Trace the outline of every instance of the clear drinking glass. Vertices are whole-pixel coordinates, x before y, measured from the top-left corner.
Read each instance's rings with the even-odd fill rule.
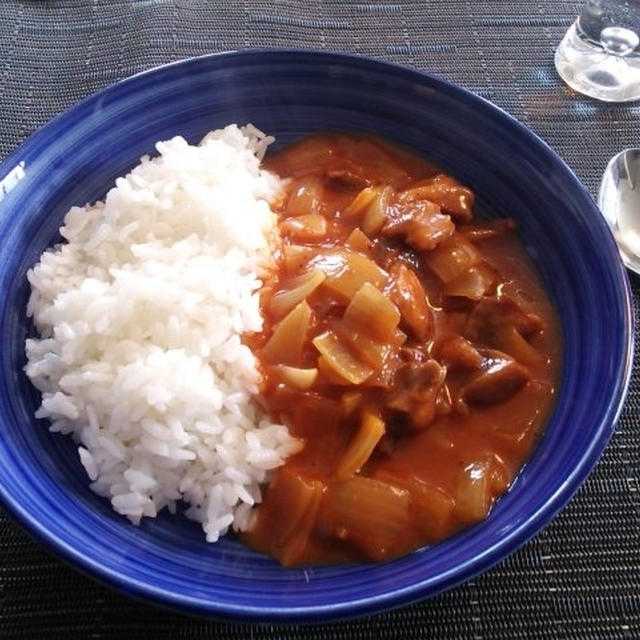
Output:
[[[566,33],[555,54],[555,65],[560,75],[569,86],[581,93],[604,101],[621,102],[640,99],[640,0],[587,0],[575,22]]]

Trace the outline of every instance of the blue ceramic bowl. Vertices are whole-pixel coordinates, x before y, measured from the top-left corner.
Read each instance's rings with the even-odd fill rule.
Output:
[[[613,432],[629,379],[633,336],[629,285],[611,236],[592,199],[560,158],[521,124],[486,101],[462,89],[428,75],[368,59],[313,52],[249,51],[194,58],[140,74],[89,97],[34,134],[0,168],[0,496],[5,508],[36,538],[79,569],[127,593],[192,613],[268,621],[325,620],[368,613],[418,600],[446,589],[490,567],[527,541],[565,505],[595,464]],[[116,179],[152,150],[155,141],[179,134],[196,142],[207,131],[231,123],[251,122],[278,138],[279,145],[320,129],[374,132],[423,153],[473,188],[487,213],[516,217],[525,243],[559,309],[564,335],[564,367],[556,407],[543,438],[510,492],[498,502],[489,519],[442,543],[384,564],[285,569],[231,539],[207,546],[197,525],[167,514],[135,528],[91,492],[70,439],[48,433],[45,424],[32,418],[39,399],[23,374],[23,343],[30,329],[24,315],[28,292],[25,273],[45,248],[55,242],[63,215],[70,206],[101,198]]]

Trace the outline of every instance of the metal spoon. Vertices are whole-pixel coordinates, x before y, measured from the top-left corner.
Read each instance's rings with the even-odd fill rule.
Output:
[[[620,152],[611,159],[604,172],[601,182],[598,197],[598,205],[609,225],[615,238],[623,261],[627,268],[640,274],[640,149],[631,148]]]

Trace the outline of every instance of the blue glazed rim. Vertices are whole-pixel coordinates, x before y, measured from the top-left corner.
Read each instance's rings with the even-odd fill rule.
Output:
[[[60,557],[84,572],[126,594],[192,614],[271,622],[294,622],[336,619],[363,615],[411,603],[451,588],[486,570],[519,548],[553,518],[575,493],[598,461],[614,431],[630,380],[633,351],[633,310],[630,284],[607,225],[600,219],[605,252],[615,266],[610,276],[624,308],[624,334],[621,338],[624,354],[616,371],[615,382],[594,437],[576,465],[548,500],[497,542],[469,560],[435,576],[400,588],[392,588],[376,596],[308,606],[254,606],[244,603],[234,604],[213,602],[209,599],[171,592],[104,566],[94,555],[77,550],[60,537],[53,534],[0,485],[0,499],[8,512],[38,540]],[[502,121],[516,131],[519,136],[544,156],[551,169],[560,172],[573,191],[579,194],[585,206],[598,213],[594,200],[570,169],[548,145],[513,117],[485,99],[440,78],[391,63],[354,55],[319,52],[311,50],[251,49],[246,51],[223,52],[175,62],[142,72],[108,87],[82,100],[52,120],[7,157],[0,168],[0,176],[27,150],[37,147],[54,129],[72,127],[77,112],[91,103],[106,97],[117,99],[119,92],[127,92],[141,78],[161,77],[165,70],[179,66],[203,64],[213,58],[224,58],[233,62],[257,56],[268,56],[275,61],[293,56],[308,57],[308,62],[320,61],[324,64],[334,63],[390,73],[463,102],[476,105],[497,121]]]

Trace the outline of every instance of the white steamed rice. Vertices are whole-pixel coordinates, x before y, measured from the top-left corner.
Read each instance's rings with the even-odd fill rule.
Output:
[[[114,509],[136,523],[166,507],[173,513],[180,499],[189,504],[185,515],[201,523],[208,541],[214,542],[232,526],[238,530],[249,526],[252,506],[260,500],[260,486],[298,445],[284,426],[272,423],[254,402],[260,378],[252,352],[241,341],[242,334],[262,330],[258,291],[270,258],[268,238],[274,231],[274,217],[268,205],[281,188],[279,178],[260,169],[260,159],[271,140],[250,125],[241,129],[234,125],[207,135],[197,147],[178,137],[157,144],[158,158],[145,158],[96,205],[71,208],[60,231],[65,242],[44,253],[28,275],[32,290],[27,309],[41,338],[26,340],[27,374],[43,396],[36,416],[50,419],[52,431],[73,435],[78,443],[78,454],[96,493],[109,498]]]

